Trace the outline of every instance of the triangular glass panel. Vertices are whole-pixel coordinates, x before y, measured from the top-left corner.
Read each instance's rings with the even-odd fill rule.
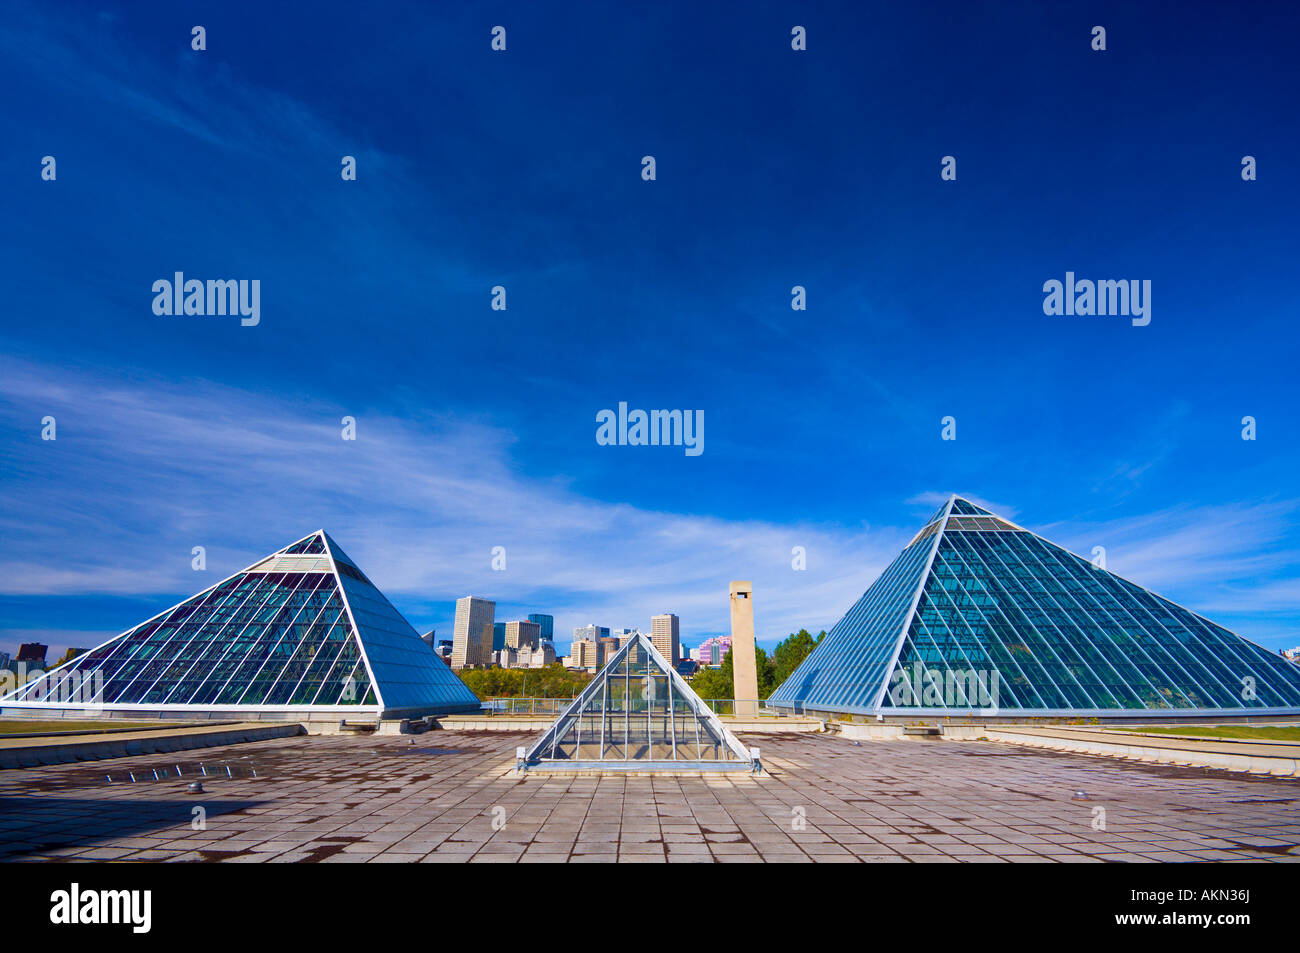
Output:
[[[964,515],[993,516],[990,512],[960,497],[955,497],[953,500],[952,513],[956,515]]]
[[[758,771],[757,756],[737,739],[661,655],[646,636],[639,633],[628,639],[546,732],[522,754],[518,766],[521,770],[600,771],[671,771],[684,772],[722,770]]]
[[[277,555],[288,554],[286,555],[302,554],[319,555],[325,552],[324,542],[320,533],[315,533],[280,551]]]

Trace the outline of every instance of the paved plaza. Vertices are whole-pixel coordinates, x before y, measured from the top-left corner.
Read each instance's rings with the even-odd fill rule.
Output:
[[[99,860],[233,862],[731,862],[746,861],[999,862],[1300,861],[1300,785],[1298,781],[1138,763],[985,742],[887,741],[855,743],[828,735],[749,735],[742,739],[761,748],[767,777],[517,777],[512,774],[514,749],[535,736],[529,733],[436,731],[412,737],[301,737],[106,761],[0,771],[0,860]],[[206,792],[187,793],[196,778]]]

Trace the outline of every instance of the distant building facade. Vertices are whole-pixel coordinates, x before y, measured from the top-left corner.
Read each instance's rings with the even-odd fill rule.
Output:
[[[720,665],[731,647],[731,639],[730,635],[707,638],[693,654],[693,658],[704,666],[715,666]]]
[[[603,666],[607,661],[611,659],[618,650],[619,646],[618,640],[611,636],[609,637],[603,637],[598,640],[598,664]]]
[[[505,647],[513,649],[517,651],[525,647],[532,649],[536,648],[541,640],[541,626],[537,623],[529,621],[512,621],[505,624],[504,639]]]
[[[491,665],[495,606],[495,601],[469,596],[457,600],[453,637],[452,668],[460,668]]]
[[[680,659],[680,628],[679,619],[675,614],[669,613],[652,616],[652,627],[651,640],[653,645],[670,664],[675,666]]]
[[[528,621],[538,624],[540,628],[540,639],[544,641],[553,641],[554,637],[554,620],[552,615],[537,613],[532,613],[527,616]]]
[[[583,639],[597,641],[602,638],[609,637],[610,631],[608,627],[603,627],[591,624],[585,626],[577,627],[573,630],[574,640]]]
[[[600,664],[598,656],[599,645],[594,639],[575,638],[571,647],[571,666],[575,668],[594,669]]]
[[[522,668],[542,668],[553,663],[557,660],[553,642],[544,640],[535,648],[521,648],[518,653],[517,660],[518,666]]]
[[[24,643],[19,646],[18,653],[14,660],[15,663],[26,664],[28,669],[45,667],[48,646],[40,643]]]

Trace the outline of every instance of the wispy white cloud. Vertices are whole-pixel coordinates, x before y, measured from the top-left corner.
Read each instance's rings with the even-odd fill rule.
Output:
[[[727,582],[740,577],[754,581],[761,638],[776,638],[800,627],[830,626],[906,543],[912,528],[882,528],[867,535],[841,526],[722,520],[711,516],[656,511],[584,498],[559,481],[520,474],[511,457],[512,435],[494,427],[431,414],[405,419],[198,381],[178,385],[144,378],[125,383],[89,369],[57,369],[5,359],[0,409],[19,438],[10,443],[16,465],[5,480],[6,501],[0,508],[0,591],[22,595],[139,594],[193,591],[322,525],[407,613],[469,593],[497,598],[507,618],[526,611],[553,611],[560,636],[586,621],[647,627],[652,613],[674,610],[691,636],[728,628]],[[48,413],[58,420],[58,440],[42,442],[32,423]],[[190,549],[206,546],[209,574],[192,572]],[[357,441],[343,441],[340,420],[346,413],[357,417]],[[506,572],[489,568],[493,546],[506,547]],[[807,571],[793,570],[792,547],[806,547]]]
[[[1284,610],[1294,612],[1300,585],[1300,551],[1295,548],[1292,528],[1300,508],[1300,499],[1269,499],[1196,506],[1184,503],[1147,514],[1093,522],[1065,522],[1046,525],[1041,533],[1089,559],[1094,546],[1104,546],[1108,569],[1219,621]]]
[[[760,638],[773,639],[801,627],[830,627],[914,535],[916,513],[899,514],[914,525],[783,524],[660,511],[583,497],[561,480],[536,478],[519,470],[512,456],[513,435],[487,424],[426,412],[403,418],[278,394],[257,393],[202,380],[121,379],[93,368],[56,367],[0,358],[0,416],[8,429],[0,511],[0,592],[11,595],[138,595],[193,592],[318,527],[327,529],[409,616],[448,627],[444,605],[467,592],[499,600],[499,619],[552,611],[561,640],[578,624],[646,625],[654,612],[676,611],[690,640],[728,628],[727,583],[740,577],[754,581]],[[1029,526],[1083,556],[1105,545],[1110,569],[1229,625],[1242,618],[1295,607],[1299,554],[1285,543],[1300,500],[1278,500],[1186,507],[1110,520]],[[36,422],[48,413],[58,419],[58,441],[42,442]],[[927,490],[906,503],[937,507],[949,494]],[[191,571],[191,548],[205,546],[209,572]],[[357,441],[341,439],[341,417],[356,417]],[[1005,516],[1015,510],[964,491],[962,495]],[[795,545],[807,549],[807,571],[790,566]],[[506,547],[506,571],[490,567],[494,546]],[[1253,637],[1286,635],[1271,628]]]

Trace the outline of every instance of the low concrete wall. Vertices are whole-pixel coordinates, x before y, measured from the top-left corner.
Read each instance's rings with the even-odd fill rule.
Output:
[[[830,722],[825,725],[827,731],[836,733],[845,738],[853,740],[902,740],[925,741],[938,739],[953,740],[976,740],[987,733],[983,725],[955,725],[949,724],[939,725],[939,735],[907,733],[906,728],[913,727],[898,723],[868,723]]]
[[[555,716],[501,715],[484,715],[455,715],[438,717],[436,720],[439,727],[446,730],[467,731],[543,731],[556,720]]]
[[[15,768],[104,759],[217,746],[295,736],[304,733],[303,726],[296,724],[235,723],[226,725],[179,728],[162,728],[104,734],[11,738],[0,737],[0,769]]]
[[[727,728],[734,732],[749,733],[821,733],[826,725],[821,720],[813,718],[775,717],[745,717],[724,715],[719,718]]]
[[[1236,742],[1211,739],[1169,738],[1148,734],[1127,734],[1090,729],[987,726],[983,733],[989,740],[1049,749],[1110,756],[1150,762],[1300,778],[1300,745],[1283,743]]]
[[[904,724],[829,722],[826,729],[850,740],[903,740],[923,742],[938,739],[954,741],[993,741],[1042,748],[1185,766],[1202,767],[1286,777],[1300,777],[1300,744],[1262,741],[1226,741],[1188,736],[1173,737],[1156,734],[1123,733],[1092,728],[1026,725],[939,725],[939,735],[906,733]]]
[[[556,716],[500,715],[451,715],[437,718],[439,727],[447,730],[468,731],[543,731],[556,721]],[[720,716],[725,726],[734,732],[751,733],[790,733],[821,732],[824,728],[824,722],[813,718],[793,718]]]

